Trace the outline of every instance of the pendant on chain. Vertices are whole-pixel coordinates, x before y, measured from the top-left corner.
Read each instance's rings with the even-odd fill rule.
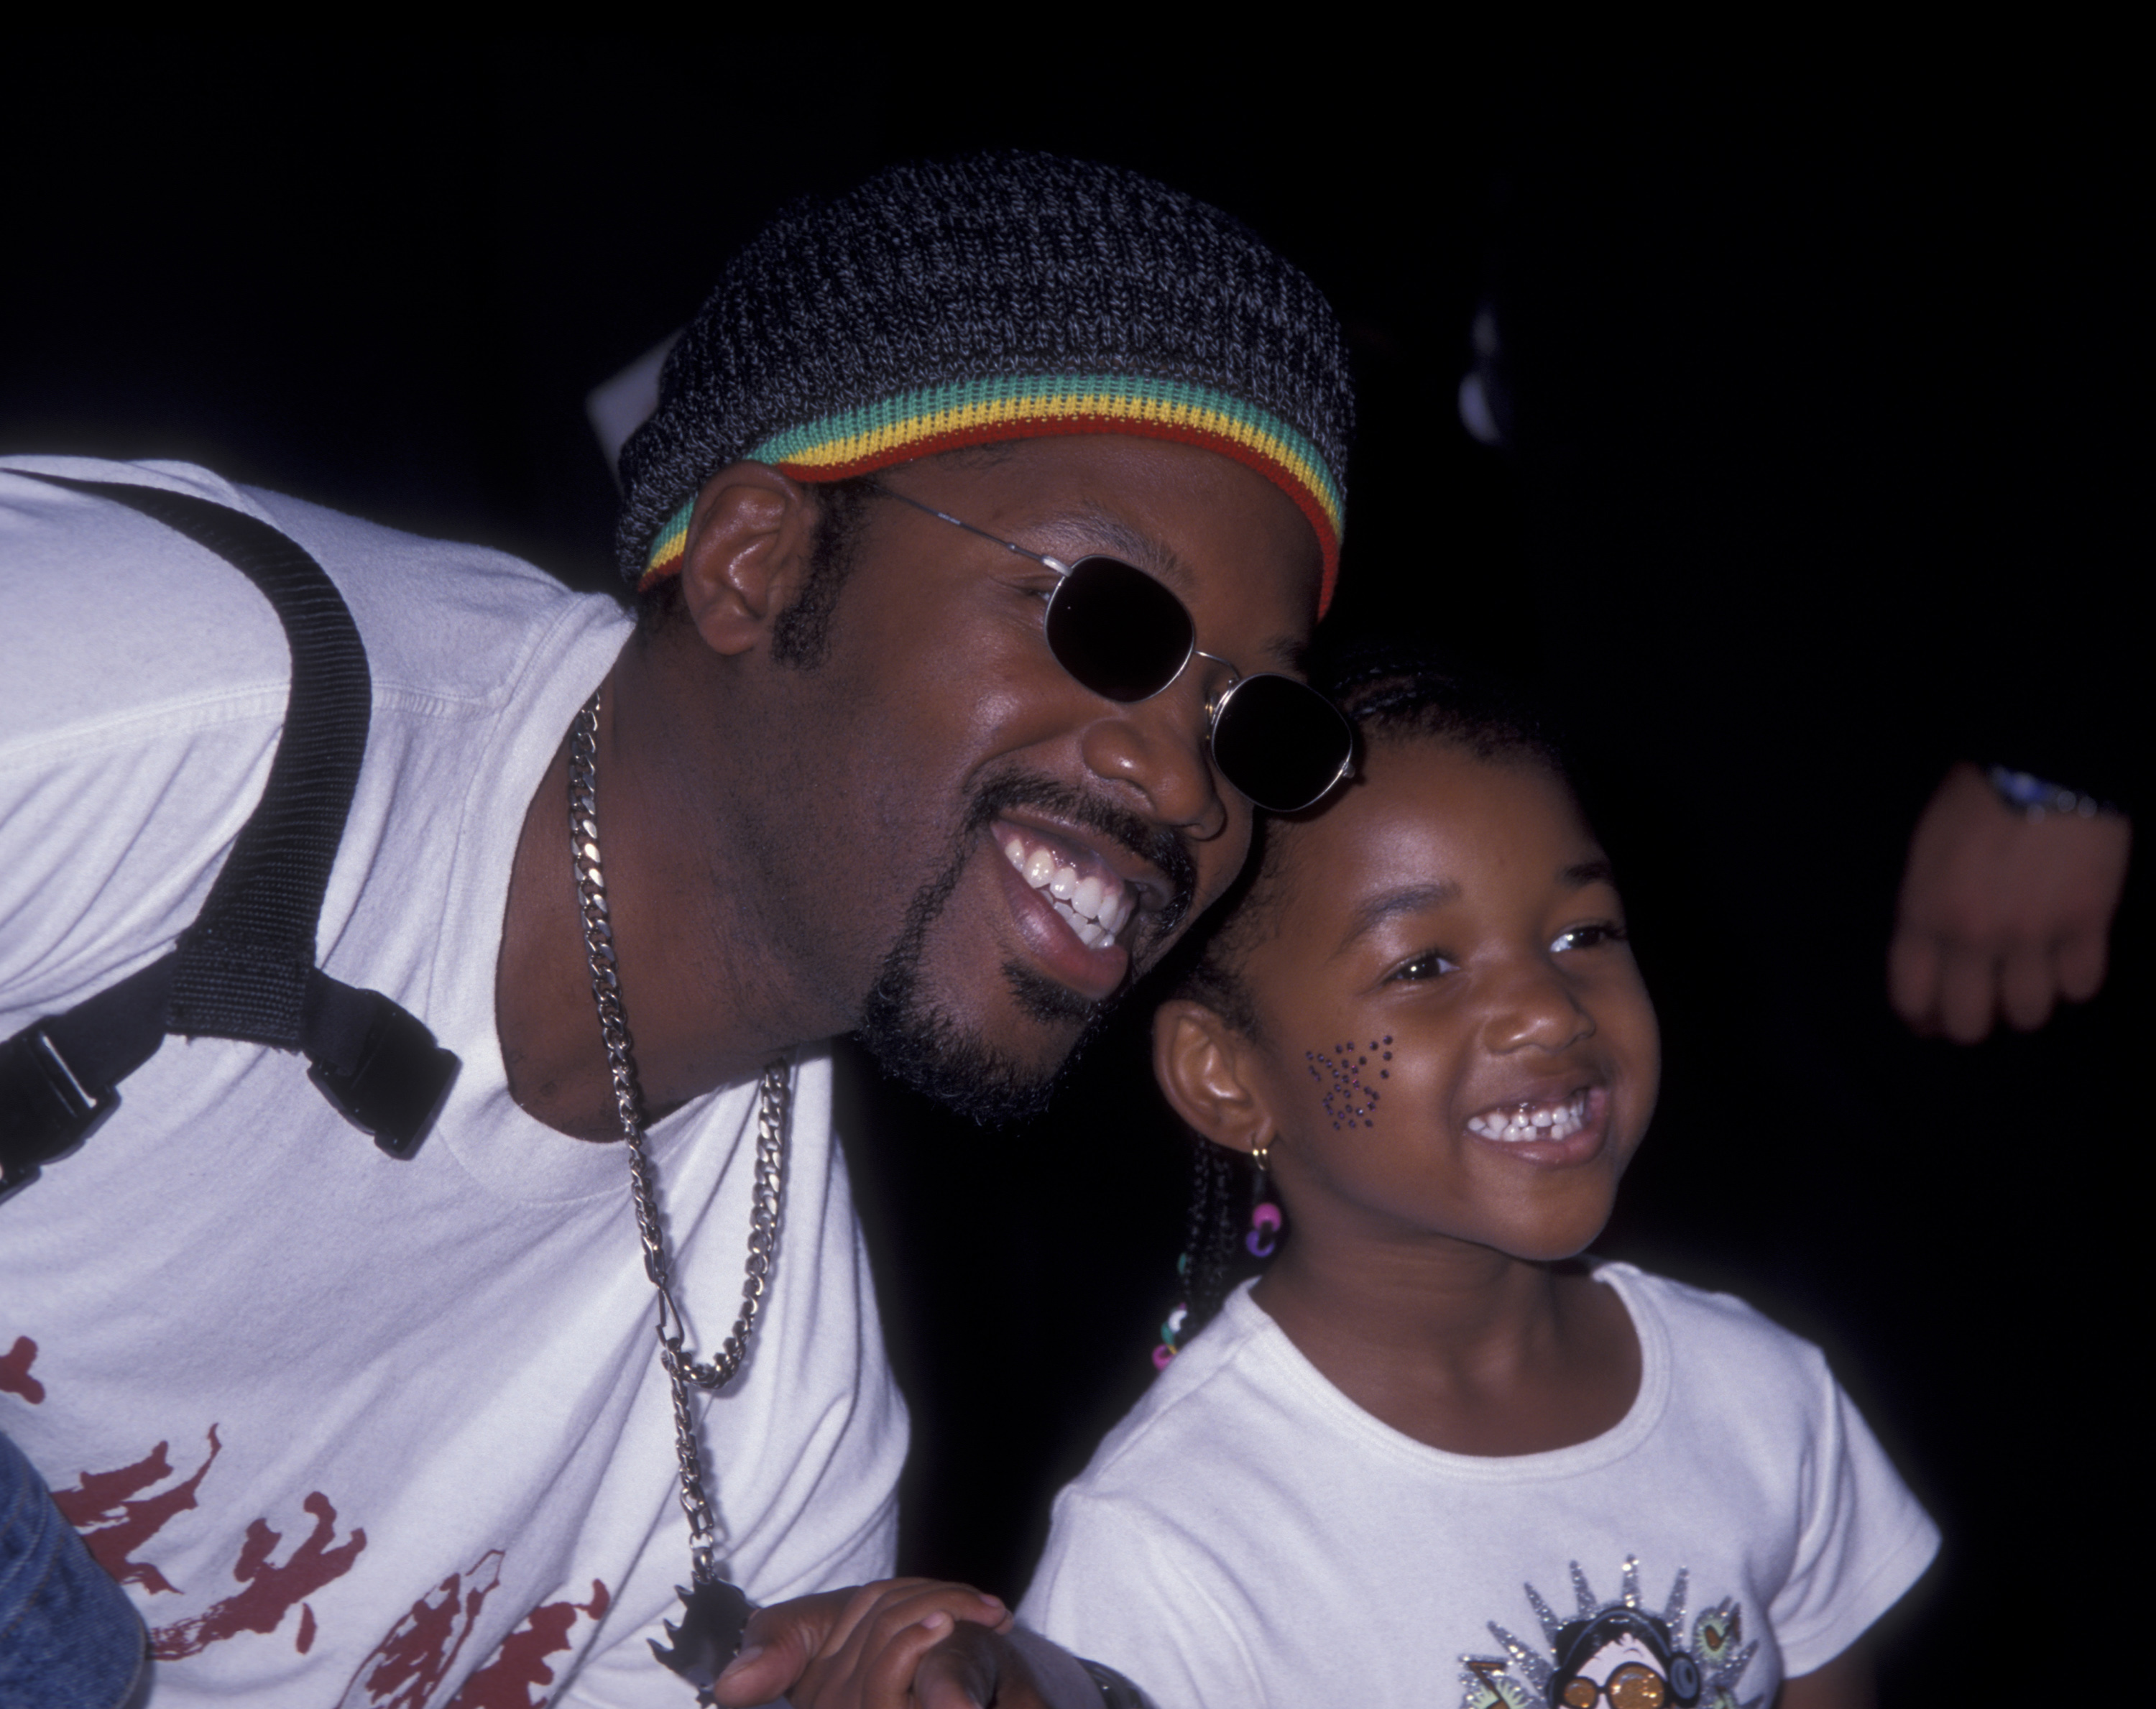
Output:
[[[784,1057],[767,1065],[759,1082],[756,1167],[742,1308],[714,1360],[701,1363],[685,1346],[685,1330],[671,1291],[670,1270],[651,1165],[644,1145],[641,1095],[622,1000],[598,840],[596,762],[601,696],[595,691],[572,725],[568,799],[573,867],[588,962],[608,1060],[612,1091],[629,1161],[632,1197],[646,1273],[656,1290],[659,1357],[671,1389],[681,1501],[690,1529],[691,1584],[676,1590],[684,1605],[681,1621],[665,1623],[671,1649],[651,1642],[656,1659],[698,1688],[698,1702],[710,1705],[713,1682],[737,1652],[753,1605],[718,1569],[716,1522],[703,1481],[701,1448],[687,1388],[716,1390],[732,1378],[745,1361],[773,1272],[780,1226],[791,1075]]]

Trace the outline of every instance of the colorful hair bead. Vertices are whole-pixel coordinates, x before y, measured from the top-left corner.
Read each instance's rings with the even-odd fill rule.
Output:
[[[1162,1326],[1160,1344],[1153,1350],[1152,1361],[1157,1369],[1163,1369],[1179,1351],[1178,1340],[1188,1316],[1188,1305],[1178,1304],[1171,1312]]]

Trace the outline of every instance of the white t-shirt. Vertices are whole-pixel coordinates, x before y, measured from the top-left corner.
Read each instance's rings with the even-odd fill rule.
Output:
[[[685,1705],[690,1692],[647,1650],[689,1569],[666,1383],[658,1368],[622,1147],[572,1140],[531,1121],[509,1098],[494,1024],[494,982],[511,867],[526,809],[573,716],[627,639],[624,614],[495,552],[409,537],[177,465],[18,459],[13,465],[192,491],[268,520],[300,541],[339,582],[367,643],[375,697],[367,754],[321,915],[317,956],[331,975],[387,993],[420,1018],[464,1065],[438,1126],[412,1162],[393,1161],[330,1108],[294,1055],[229,1041],[172,1039],[121,1086],[122,1106],[81,1148],[0,1209],[0,1420],[142,1610],[156,1645],[156,1705]],[[166,952],[194,915],[261,789],[285,710],[289,654],[267,600],[224,562],[131,509],[0,473],[0,1037],[80,1001]],[[762,1602],[890,1573],[905,1432],[831,1124],[829,1056],[809,1051],[798,1066],[777,1275],[744,1376],[700,1409],[731,1570]],[[649,1137],[693,1347],[715,1350],[740,1302],[755,1153],[753,1083],[726,1088],[675,1113]]]
[[[1817,1669],[1848,1646],[1914,1582],[1936,1549],[1938,1535],[1812,1347],[1734,1300],[1606,1263],[1595,1274],[1618,1291],[1636,1328],[1643,1357],[1640,1389],[1626,1417],[1604,1435],[1563,1450],[1510,1457],[1466,1456],[1428,1447],[1375,1419],[1331,1385],[1244,1289],[1167,1369],[1056,1501],[1051,1537],[1020,1618],[1070,1649],[1121,1669],[1168,1709],[1312,1706],[1544,1706],[1556,1650],[1584,1642],[1589,1678],[1640,1657],[1671,1680],[1685,1668],[1623,1627],[1633,1609],[1662,1621],[1665,1649],[1690,1656],[1702,1706],[1769,1702],[1783,1678]],[[1599,1618],[1601,1624],[1567,1640],[1565,1623]]]

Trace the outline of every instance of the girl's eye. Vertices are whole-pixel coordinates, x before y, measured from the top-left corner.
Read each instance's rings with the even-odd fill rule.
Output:
[[[1434,979],[1445,973],[1458,971],[1458,964],[1440,952],[1430,952],[1416,957],[1399,968],[1391,977],[1394,981],[1415,982]]]
[[[1623,926],[1614,922],[1604,921],[1576,926],[1559,934],[1548,947],[1553,952],[1574,949],[1588,949],[1627,940],[1627,932]]]

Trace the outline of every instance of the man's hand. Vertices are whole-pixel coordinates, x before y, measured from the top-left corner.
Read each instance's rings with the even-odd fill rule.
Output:
[[[1913,1029],[1973,1044],[1988,1035],[1998,1014],[2023,1031],[2043,1026],[2059,998],[2081,1002],[2096,994],[2105,978],[2109,927],[2123,890],[2130,845],[2129,821],[2112,816],[2050,815],[2035,821],[2000,801],[1981,771],[1965,762],[1952,768],[1919,819],[1912,839],[1887,969],[1893,1008]]]
[[[1023,1650],[1012,1633],[976,1624],[959,1627],[925,1655],[913,1680],[914,1701],[922,1709],[1066,1709],[1066,1706],[1099,1705],[1099,1693],[1081,1682],[1082,1698],[1074,1700],[1070,1689],[1051,1695],[1030,1664],[1043,1649],[1054,1653],[1045,1640],[1033,1639],[1029,1650]]]
[[[1001,1601],[961,1584],[921,1579],[900,1579],[801,1598],[758,1610],[747,1624],[742,1650],[713,1688],[721,1704],[740,1709],[787,1696],[796,1709],[1033,1709],[1040,1703],[1022,1659],[1004,1637],[1014,1622]]]

